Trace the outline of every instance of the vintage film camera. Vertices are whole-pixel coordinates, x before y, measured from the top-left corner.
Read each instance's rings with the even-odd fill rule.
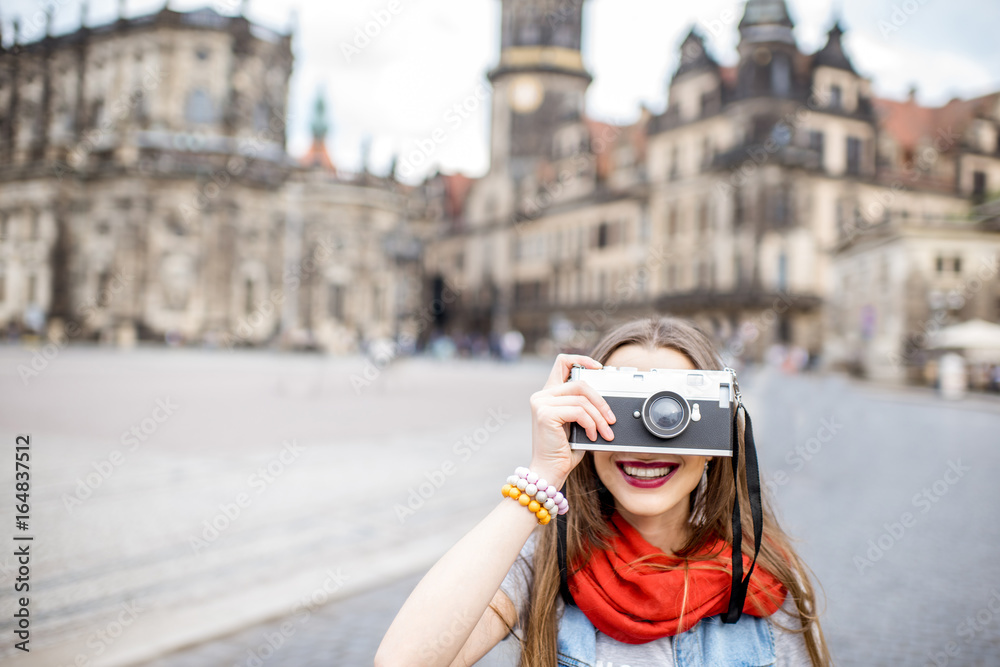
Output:
[[[658,369],[643,372],[633,368],[605,367],[599,370],[573,366],[569,381],[581,380],[595,388],[605,399],[618,419],[611,427],[616,437],[610,442],[599,435],[593,443],[577,423],[571,425],[569,440],[572,449],[658,453],[711,456],[731,456],[734,416],[738,405],[739,391],[735,373],[731,368],[722,371]]]

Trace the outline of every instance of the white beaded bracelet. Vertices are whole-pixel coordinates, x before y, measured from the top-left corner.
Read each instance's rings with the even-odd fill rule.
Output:
[[[526,467],[517,467],[514,475],[507,477],[507,483],[525,493],[536,501],[551,514],[567,514],[569,507],[568,502],[560,491]]]

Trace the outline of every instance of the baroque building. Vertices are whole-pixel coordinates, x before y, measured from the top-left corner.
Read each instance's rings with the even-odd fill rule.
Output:
[[[748,0],[739,26],[738,62],[729,68],[716,61],[695,29],[681,43],[679,63],[669,83],[667,109],[659,115],[644,109],[629,127],[601,123],[587,116],[584,97],[591,80],[580,51],[584,2],[503,0],[500,63],[488,74],[493,87],[490,171],[478,180],[439,175],[427,184],[427,197],[441,199],[440,231],[424,256],[427,271],[459,294],[446,318],[453,330],[489,334],[518,328],[531,343],[586,349],[608,323],[644,314],[668,312],[692,317],[727,343],[726,356],[760,358],[772,345],[797,346],[830,364],[853,367],[868,375],[902,378],[920,359],[906,350],[927,314],[926,293],[950,289],[983,262],[995,264],[999,249],[996,223],[980,222],[976,206],[1000,190],[1000,94],[951,103],[940,109],[879,99],[844,50],[842,25],[836,20],[821,50],[807,54],[798,47],[785,0]],[[994,271],[976,291],[975,314],[995,321],[1000,313],[1000,284]],[[947,321],[958,321],[971,311],[953,312]]]
[[[288,84],[293,65],[292,36],[210,9],[181,12],[164,10],[60,35],[23,43],[16,24],[13,39],[0,53],[0,323],[35,329],[56,340],[97,338],[127,343],[141,337],[231,345],[276,342],[338,350],[352,350],[363,340],[395,335],[398,318],[406,315],[415,265],[411,249],[394,253],[385,240],[405,236],[410,196],[388,180],[337,172],[325,151],[323,109],[313,124],[316,143],[302,164],[290,157],[285,145]]]
[[[808,54],[798,46],[785,0],[747,0],[733,66],[716,61],[695,29],[683,39],[662,114],[643,108],[628,126],[602,122],[587,115],[586,96],[592,78],[582,55],[585,0],[501,0],[500,55],[490,72],[490,168],[481,178],[436,173],[416,189],[368,172],[345,173],[326,152],[326,111],[321,97],[312,115],[313,146],[300,160],[285,149],[292,37],[210,9],[158,12],[30,41],[0,38],[0,324],[33,329],[55,339],[178,340],[230,346],[270,343],[349,352],[373,340],[396,340],[404,349],[435,334],[497,336],[516,328],[534,350],[587,349],[610,323],[641,315],[670,312],[690,317],[724,341],[726,357],[760,359],[773,345],[801,348],[825,363],[884,378],[918,377],[933,330],[970,318],[1000,319],[998,196],[1000,192],[1000,92],[931,109],[916,102],[879,99],[843,47],[843,27],[835,20],[822,49]]]

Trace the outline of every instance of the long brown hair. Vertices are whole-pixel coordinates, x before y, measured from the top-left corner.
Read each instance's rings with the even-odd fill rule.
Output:
[[[560,585],[556,531],[542,528],[538,530],[527,617],[522,620],[521,667],[551,667],[557,663],[557,625],[556,608]],[[810,572],[795,552],[788,537],[777,523],[768,501],[763,499],[764,535],[757,563],[782,582],[792,597],[805,641],[813,666],[819,667],[830,664],[830,656],[819,624],[815,593],[810,580]],[[585,564],[592,550],[604,548],[610,535],[608,521],[614,509],[613,499],[596,474],[589,452],[567,478],[565,491],[573,509],[567,515],[567,561],[577,570]],[[672,318],[639,320],[619,327],[598,343],[590,356],[604,364],[619,347],[634,345],[649,349],[670,348],[686,355],[697,369],[721,370],[724,366],[709,337],[689,321]],[[688,526],[690,538],[676,554],[686,557],[685,570],[689,562],[714,558],[717,554],[699,557],[690,555],[708,540],[722,540],[732,545],[731,514],[735,490],[732,470],[729,458],[715,458],[707,466],[707,488],[692,491]],[[741,415],[739,423],[740,471],[739,491],[744,535],[753,536],[749,499],[744,479],[744,422]],[[744,553],[753,556],[753,539],[745,539],[741,546]]]

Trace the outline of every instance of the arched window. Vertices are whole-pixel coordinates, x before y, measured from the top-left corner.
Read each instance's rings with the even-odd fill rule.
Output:
[[[254,281],[250,278],[246,278],[244,285],[245,293],[244,312],[249,315],[254,311]]]
[[[771,83],[773,94],[778,97],[786,97],[790,94],[791,88],[791,79],[790,64],[787,55],[783,53],[773,55]]]

